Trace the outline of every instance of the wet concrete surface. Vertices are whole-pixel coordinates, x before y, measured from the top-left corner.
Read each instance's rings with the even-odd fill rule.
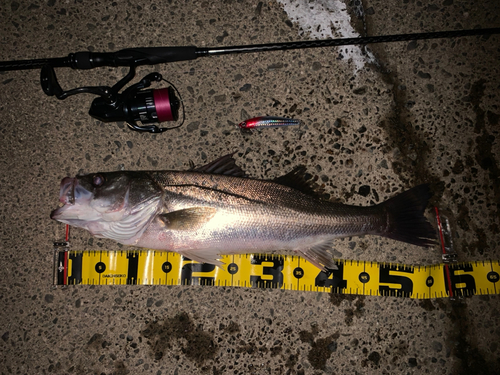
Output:
[[[436,193],[433,202],[453,213],[456,248],[462,261],[500,259],[499,208],[499,35],[386,44],[369,47],[378,61],[355,72],[355,65],[342,59],[342,50],[332,48],[224,56],[138,68],[138,78],[156,70],[178,87],[184,101],[187,116],[183,127],[158,135],[134,133],[124,124],[105,124],[88,116],[92,95],[77,95],[62,101],[42,94],[37,70],[0,73],[1,184],[2,250],[1,255],[0,374],[230,374],[395,374],[494,374],[499,366],[499,296],[473,296],[457,302],[446,299],[414,300],[389,297],[344,296],[305,292],[215,287],[155,286],[90,286],[52,287],[53,241],[64,237],[64,226],[48,217],[57,205],[60,179],[82,172],[157,169],[188,169],[190,160],[199,165],[235,150],[238,163],[254,178],[274,178],[304,163],[331,197],[350,204],[371,205],[422,182],[431,182]],[[53,1],[8,1],[0,8],[2,60],[60,57],[76,51],[110,51],[139,46],[194,45],[198,47],[292,41],[309,38],[275,1],[176,2],[93,2]],[[448,0],[427,4],[417,1],[348,3],[353,23],[362,36],[500,26],[496,1],[467,2]],[[439,248],[424,249],[380,238],[367,237],[338,240],[333,254],[342,258],[421,265],[440,263]],[[126,68],[101,68],[83,72],[60,68],[56,70],[63,89],[84,85],[111,85],[126,73]],[[261,115],[291,116],[305,122],[301,129],[269,129],[242,136],[235,125],[246,118]],[[117,249],[112,241],[91,238],[87,232],[75,229],[71,235],[73,249]]]

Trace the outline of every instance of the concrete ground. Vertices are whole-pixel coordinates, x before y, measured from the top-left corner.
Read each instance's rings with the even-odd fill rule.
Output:
[[[134,133],[123,124],[104,124],[87,115],[93,96],[80,94],[61,101],[43,94],[37,70],[0,73],[1,184],[0,327],[0,374],[249,374],[494,374],[500,364],[499,296],[476,296],[453,302],[447,299],[415,300],[387,297],[343,297],[322,293],[214,287],[79,286],[52,288],[53,241],[64,236],[64,226],[48,218],[51,210],[57,207],[60,179],[82,172],[153,169],[188,169],[190,160],[199,165],[235,150],[239,164],[254,178],[274,178],[303,163],[332,197],[349,204],[370,205],[420,183],[432,182],[436,192],[434,203],[451,210],[455,219],[455,244],[461,261],[499,259],[499,139],[500,35],[376,45],[369,48],[377,60],[371,64],[344,59],[347,50],[331,48],[214,57],[138,68],[138,78],[156,70],[179,88],[186,107],[185,126],[160,135]],[[1,60],[59,57],[78,51],[113,51],[129,47],[174,45],[223,46],[305,40],[313,35],[292,12],[299,2],[253,1],[133,1],[7,1],[0,9]],[[450,0],[433,2],[365,0],[348,5],[352,24],[363,36],[500,26],[497,0],[466,1]],[[418,264],[440,263],[439,248],[425,249],[368,236],[336,241],[335,254],[343,258]],[[63,89],[84,85],[111,85],[126,73],[125,68],[100,68],[86,72],[61,68],[56,70]],[[301,119],[306,124],[300,129],[270,129],[242,136],[234,124],[257,115],[286,115]],[[73,249],[117,249],[112,241],[94,240],[86,231],[74,229],[71,237]],[[320,9],[323,3],[312,1],[309,8]]]

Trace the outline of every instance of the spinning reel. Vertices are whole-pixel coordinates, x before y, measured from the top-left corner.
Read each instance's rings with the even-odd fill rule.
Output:
[[[139,82],[128,87],[120,93],[121,89],[135,77],[135,66],[131,65],[128,74],[113,86],[99,86],[81,87],[65,91],[61,87],[58,81],[53,67],[49,65],[43,65],[40,78],[43,91],[50,96],[55,96],[61,100],[73,95],[87,93],[98,95],[93,101],[89,111],[90,116],[104,122],[125,121],[132,130],[144,132],[159,133],[179,127],[183,124],[185,118],[183,105],[178,91],[174,85],[163,79],[161,74],[156,72],[148,74]],[[177,121],[179,117],[179,109],[182,104],[183,121],[178,125],[170,127],[159,127],[152,124],[170,121]],[[147,89],[154,81],[158,82],[162,80],[169,83],[171,87],[156,89]],[[137,125],[138,120],[144,125]]]

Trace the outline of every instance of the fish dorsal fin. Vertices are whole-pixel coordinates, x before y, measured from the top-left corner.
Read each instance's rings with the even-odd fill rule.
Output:
[[[175,230],[195,230],[211,219],[216,213],[217,209],[212,207],[194,207],[175,211],[159,215],[159,217],[165,224],[168,229]]]
[[[245,177],[246,173],[237,165],[235,159],[233,158],[234,152],[233,153],[223,156],[219,158],[212,162],[197,168],[192,167],[191,170],[197,172],[225,175],[239,177]]]
[[[315,245],[305,250],[296,250],[305,259],[317,267],[326,272],[326,268],[332,270],[337,270],[338,268],[329,251],[333,246],[334,239],[328,239]]]
[[[280,177],[274,179],[273,182],[286,186],[287,186],[302,192],[303,193],[314,196],[320,196],[322,192],[317,185],[313,176],[307,174],[305,166],[302,165],[295,168],[290,172]]]

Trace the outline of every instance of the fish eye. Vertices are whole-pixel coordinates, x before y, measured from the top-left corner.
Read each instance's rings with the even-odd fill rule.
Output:
[[[94,174],[92,178],[92,185],[95,187],[99,187],[104,184],[105,180],[104,176],[103,176],[99,174]]]

